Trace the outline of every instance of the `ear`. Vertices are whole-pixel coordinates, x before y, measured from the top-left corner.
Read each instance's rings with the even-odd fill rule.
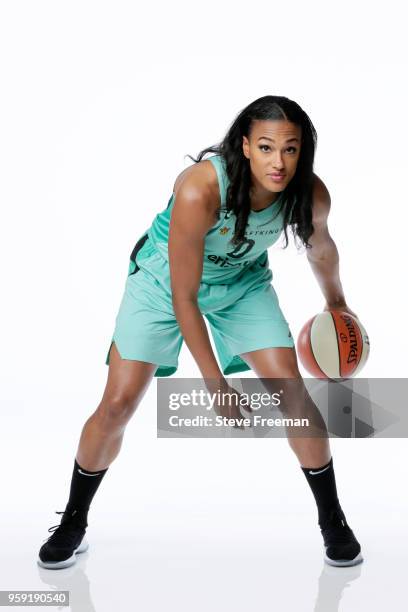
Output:
[[[243,136],[243,144],[242,142],[244,156],[248,159],[250,158],[249,151],[249,141],[247,137],[245,136]]]

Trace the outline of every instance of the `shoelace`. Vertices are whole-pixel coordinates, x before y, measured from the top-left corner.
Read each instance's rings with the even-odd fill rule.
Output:
[[[353,533],[347,523],[343,513],[336,508],[331,511],[328,520],[321,529],[324,536],[325,541],[329,542],[332,544],[355,542],[355,538]]]
[[[48,529],[48,530],[52,535],[45,539],[43,542],[52,540],[54,544],[62,543],[68,545],[73,542],[78,533],[78,528],[80,528],[80,525],[71,523],[70,521],[65,523],[61,523],[53,526]],[[56,511],[56,514],[62,515],[67,514],[72,516],[75,512],[71,514],[71,513],[64,511]]]

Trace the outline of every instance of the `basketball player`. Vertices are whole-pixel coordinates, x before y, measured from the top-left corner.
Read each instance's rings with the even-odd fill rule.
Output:
[[[167,208],[156,216],[149,229],[142,234],[131,254],[124,293],[106,360],[109,367],[107,382],[100,404],[84,425],[75,459],[68,502],[59,524],[48,529],[52,534],[40,549],[38,563],[45,568],[63,568],[75,563],[76,554],[87,549],[85,535],[90,504],[111,463],[118,456],[126,426],[154,376],[170,376],[176,372],[181,344],[185,341],[205,381],[223,391],[231,390],[223,376],[253,368],[258,377],[301,379],[292,335],[272,285],[267,250],[283,232],[288,245],[287,227],[306,248],[307,256],[326,300],[325,309],[339,309],[356,316],[347,306],[339,277],[338,252],[326,226],[331,199],[323,181],[312,172],[317,135],[310,119],[297,103],[285,97],[265,96],[254,101],[239,113],[219,145],[202,150],[194,164],[178,176]],[[339,566],[353,565],[362,561],[360,546],[347,522],[339,502],[328,436],[312,438],[292,438],[290,442],[316,501],[319,525],[324,541],[326,563]],[[219,360],[214,355],[203,316],[208,320]],[[202,159],[206,153],[214,153],[207,159]]]

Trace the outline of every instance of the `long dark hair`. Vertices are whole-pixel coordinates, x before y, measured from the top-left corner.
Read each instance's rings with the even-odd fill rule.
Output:
[[[286,241],[284,248],[288,246],[287,226],[290,226],[296,243],[297,235],[305,247],[310,248],[308,241],[313,232],[312,215],[313,164],[317,140],[317,133],[309,117],[296,102],[282,96],[267,95],[255,100],[240,112],[230,127],[221,143],[203,149],[196,158],[188,155],[196,164],[208,153],[218,154],[224,157],[229,184],[226,196],[227,211],[233,211],[236,217],[235,231],[230,243],[238,245],[244,238],[250,211],[250,197],[251,177],[249,160],[244,156],[242,146],[244,136],[249,137],[253,120],[287,120],[301,127],[302,133],[301,148],[295,175],[281,194],[277,215],[283,210],[283,229]]]

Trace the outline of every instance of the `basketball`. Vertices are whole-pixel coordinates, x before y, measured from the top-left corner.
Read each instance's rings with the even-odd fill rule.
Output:
[[[299,334],[297,341],[297,352],[303,366],[311,375],[317,378],[325,378],[329,379],[354,377],[362,370],[369,356],[369,337],[360,320],[346,312],[335,310],[329,310],[316,315],[306,322]]]

